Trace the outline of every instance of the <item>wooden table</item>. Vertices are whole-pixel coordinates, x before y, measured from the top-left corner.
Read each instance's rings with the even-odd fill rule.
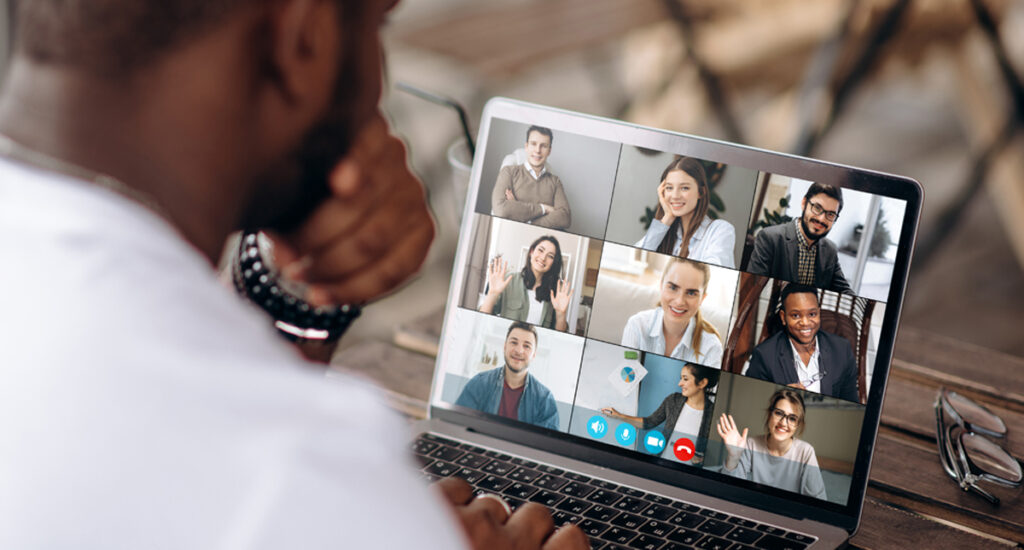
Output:
[[[900,332],[883,410],[883,416],[860,529],[851,542],[855,548],[979,548],[1024,546],[1024,498],[1021,491],[996,490],[1003,503],[995,508],[979,497],[964,492],[944,473],[937,454],[933,403],[939,387],[946,386],[983,403],[1005,420],[1010,431],[1004,444],[1015,457],[1024,457],[1024,360],[905,326]],[[361,365],[361,370],[391,390],[395,406],[412,417],[425,417],[434,358],[417,354],[377,341],[351,347],[335,359],[334,364]]]

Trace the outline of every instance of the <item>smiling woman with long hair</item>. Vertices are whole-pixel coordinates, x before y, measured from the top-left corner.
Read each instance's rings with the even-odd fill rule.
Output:
[[[545,235],[535,240],[529,248],[526,264],[520,272],[510,274],[508,262],[499,257],[492,258],[488,266],[488,290],[479,308],[481,312],[494,314],[510,319],[563,331],[569,329],[566,317],[573,289],[560,277],[562,269],[562,255],[559,241],[553,235]]]
[[[644,237],[634,246],[658,252],[734,268],[735,227],[723,220],[711,220],[708,214],[711,194],[705,170],[700,161],[691,157],[675,157],[664,170],[657,188],[658,206],[653,219]]]
[[[744,428],[741,433],[731,415],[722,414],[717,425],[717,431],[726,446],[727,455],[723,468],[724,473],[766,485],[822,499],[826,499],[826,492],[814,448],[811,444],[796,437],[803,433],[806,424],[804,400],[798,391],[782,389],[775,392],[769,400],[764,426],[765,433],[748,438],[748,428]]]
[[[707,295],[706,291],[710,278],[710,269],[707,264],[680,258],[671,258],[661,278],[660,299],[656,308],[639,312],[629,318],[624,329],[621,345],[719,369],[722,360],[723,348],[719,331],[703,317],[700,308]]]

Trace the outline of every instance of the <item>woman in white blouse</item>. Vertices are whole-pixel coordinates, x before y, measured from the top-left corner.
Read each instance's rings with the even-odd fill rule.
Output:
[[[702,316],[700,308],[707,295],[706,291],[710,276],[710,267],[706,264],[682,258],[671,258],[661,278],[660,299],[655,308],[638,312],[629,318],[624,329],[621,345],[719,369],[724,355],[720,332]]]
[[[664,169],[657,191],[659,204],[653,220],[644,237],[635,245],[640,248],[728,267],[735,268],[734,252],[735,230],[732,225],[721,219],[712,221],[708,215],[710,194],[705,169],[699,160],[689,157],[677,157]]]

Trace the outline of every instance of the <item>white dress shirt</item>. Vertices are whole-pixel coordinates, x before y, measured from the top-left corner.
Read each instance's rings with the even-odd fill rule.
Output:
[[[794,365],[799,379],[802,382],[810,379],[819,372],[819,365],[820,351],[816,334],[815,339],[815,348],[806,366],[802,360],[799,352],[790,338],[787,338],[790,344],[793,354]],[[819,379],[810,384],[805,386],[805,390],[821,393],[821,380]]]
[[[735,269],[734,249],[735,241],[735,230],[732,225],[721,219],[713,221],[706,216],[690,239],[688,259],[722,266]],[[656,250],[670,228],[659,220],[655,219],[651,223],[645,236],[634,246],[648,250]],[[681,250],[682,236],[682,227],[677,229],[676,243],[672,254],[678,256]]]
[[[624,329],[621,345],[657,354],[666,355],[666,343],[663,332],[663,310],[659,307],[639,312],[630,317]],[[688,324],[680,342],[668,355],[674,358],[715,368],[721,368],[723,349],[722,343],[717,336],[709,332],[704,332],[701,339],[699,354],[690,347],[695,327],[695,317]]]

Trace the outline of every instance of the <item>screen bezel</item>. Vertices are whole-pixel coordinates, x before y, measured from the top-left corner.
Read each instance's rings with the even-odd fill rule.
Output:
[[[474,160],[460,234],[469,234],[479,190],[484,154],[493,118],[543,126],[631,146],[648,148],[851,189],[907,201],[876,354],[875,363],[847,504],[841,505],[765,486],[710,471],[664,466],[669,462],[562,432],[538,428],[438,401],[445,370],[435,367],[429,411],[430,416],[523,445],[587,462],[761,509],[838,526],[852,533],[859,522],[887,383],[923,197],[922,186],[914,179],[776,152],[622,122],[504,98],[492,98],[484,108],[477,144],[482,144]],[[458,306],[452,298],[460,291],[456,284],[464,277],[469,252],[465,239],[459,239],[436,365],[442,365],[446,354],[445,332]]]

